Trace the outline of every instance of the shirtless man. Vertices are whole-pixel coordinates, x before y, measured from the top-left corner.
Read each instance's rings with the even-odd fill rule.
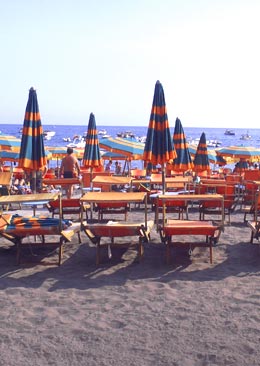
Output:
[[[80,173],[80,167],[78,161],[76,157],[72,155],[73,153],[73,149],[69,147],[67,149],[67,156],[62,159],[62,162],[60,168],[60,175],[64,177],[65,178],[70,178],[77,177]],[[71,199],[73,192],[73,185],[71,184],[69,185],[68,185],[66,189],[67,193],[67,198]]]

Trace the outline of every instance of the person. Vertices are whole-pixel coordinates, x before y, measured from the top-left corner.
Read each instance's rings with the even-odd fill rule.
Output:
[[[67,149],[67,154],[62,160],[60,168],[60,176],[63,176],[63,178],[71,178],[78,177],[80,174],[80,168],[79,163],[77,159],[73,154],[73,148],[69,147]],[[66,192],[68,200],[72,197],[73,193],[73,185],[71,184],[66,187]]]
[[[112,167],[112,160],[108,160],[110,161],[106,164],[105,170],[106,172],[110,172]]]
[[[120,164],[117,160],[115,163],[115,174],[117,175],[121,175],[122,173],[122,167],[121,162]]]

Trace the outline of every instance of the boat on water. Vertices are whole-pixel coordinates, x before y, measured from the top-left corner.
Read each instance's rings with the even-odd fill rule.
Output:
[[[252,138],[251,134],[250,136],[248,130],[246,134],[242,134],[240,138],[240,140],[251,140]]]
[[[221,146],[222,144],[222,142],[218,140],[210,139],[212,140],[207,140],[206,143],[208,148],[216,148]],[[193,145],[198,146],[200,138],[195,138],[197,139],[192,139],[189,141],[187,142],[191,145]]]
[[[66,147],[79,148],[84,148],[85,146],[85,140],[84,136],[78,135],[77,135],[73,136],[73,138],[72,142],[71,142],[65,146],[68,146]]]
[[[45,130],[44,129],[43,134],[45,140],[49,140],[53,137],[55,136],[56,132],[54,131],[49,130]]]
[[[130,138],[134,139],[136,138],[135,134],[131,131],[123,131],[118,133],[117,132],[117,137],[124,138]]]
[[[234,136],[235,134],[234,130],[227,129],[224,133],[225,135]]]
[[[65,142],[71,142],[71,138],[69,137],[64,137],[63,140]]]
[[[99,130],[98,131],[98,135],[103,135],[101,136],[106,135],[107,135],[107,130],[103,129]]]

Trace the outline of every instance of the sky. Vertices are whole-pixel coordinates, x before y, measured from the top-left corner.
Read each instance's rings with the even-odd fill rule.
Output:
[[[94,113],[97,125],[148,126],[152,104],[155,84],[158,79],[163,85],[170,127],[174,125],[177,116],[185,127],[260,128],[260,49],[259,45],[260,27],[260,0],[254,0],[63,0],[0,0],[0,35],[1,51],[0,64],[1,70],[0,93],[0,123],[19,123],[23,121],[29,90],[32,85],[37,91],[42,123],[50,125],[87,125],[90,113]]]

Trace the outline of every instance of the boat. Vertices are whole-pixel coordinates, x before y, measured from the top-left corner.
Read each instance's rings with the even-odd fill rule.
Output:
[[[69,137],[64,137],[63,140],[65,142],[71,142],[71,138]]]
[[[49,140],[53,137],[54,137],[56,133],[55,131],[45,130],[43,132],[43,136],[45,140]]]
[[[240,140],[251,140],[252,139],[251,134],[250,136],[248,130],[246,134],[242,134],[240,138]]]
[[[129,138],[134,139],[136,138],[135,134],[131,131],[125,131],[117,133],[117,137],[124,138]]]
[[[86,143],[86,141],[84,137],[80,135],[76,135],[72,137],[74,138],[73,139],[72,142],[66,145],[67,147],[78,148],[84,148]]]
[[[98,135],[103,135],[101,136],[107,135],[107,131],[104,129],[100,129],[102,130],[98,130]]]
[[[224,133],[225,135],[234,136],[235,134],[234,130],[227,129]]]

